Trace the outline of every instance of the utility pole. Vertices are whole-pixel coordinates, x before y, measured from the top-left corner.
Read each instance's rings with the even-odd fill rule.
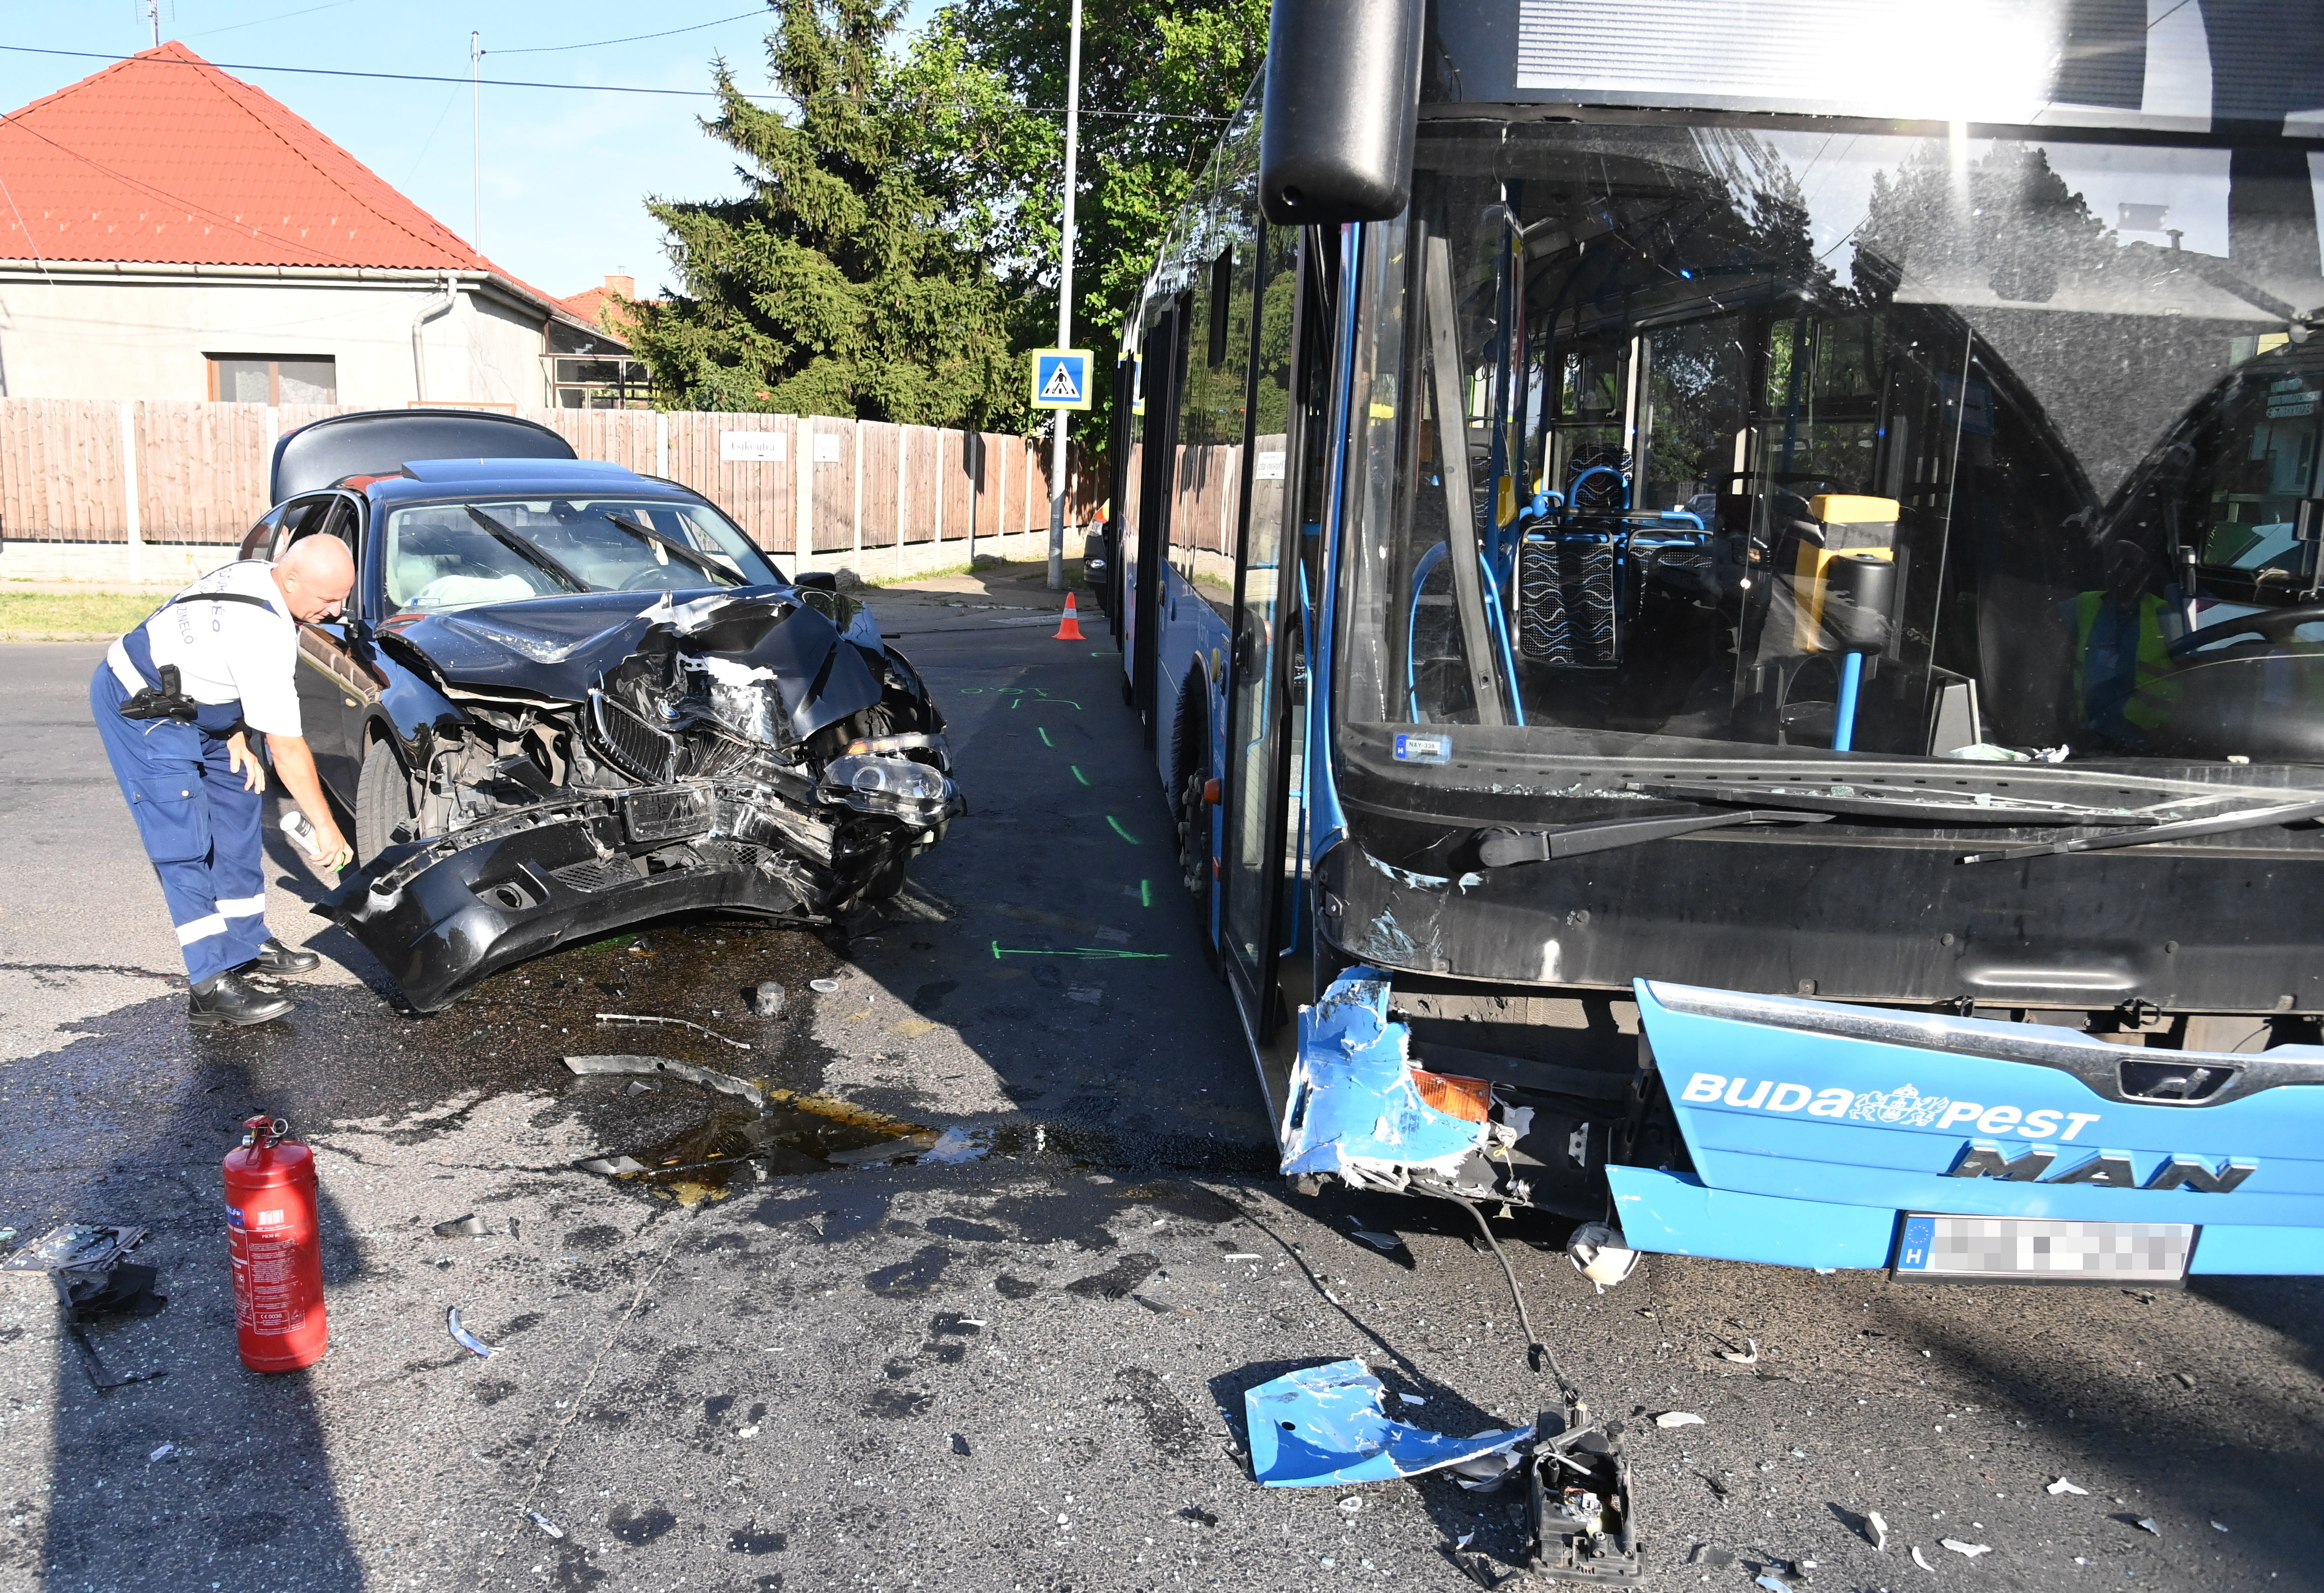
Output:
[[[481,226],[481,99],[480,66],[483,54],[480,32],[472,32],[471,41],[472,75],[472,193],[473,213],[471,246],[479,255],[482,252]]]
[[[1061,349],[1071,347],[1078,129],[1078,99],[1083,16],[1082,0],[1072,0],[1071,13],[1061,234],[1057,345]],[[1066,498],[1067,410],[1060,410],[1054,413],[1050,473],[1052,491],[1047,586],[1053,591],[1064,589],[1063,566]]]

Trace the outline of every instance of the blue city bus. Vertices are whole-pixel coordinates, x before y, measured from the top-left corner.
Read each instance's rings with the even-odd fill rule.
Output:
[[[2174,1282],[2189,1274],[2324,1274],[2324,421],[2323,11],[2248,0],[1276,0],[1268,63],[1168,229],[1120,346],[1106,597],[1134,710],[1179,822],[1180,863],[1255,1057],[1287,1174],[1574,1219],[1578,1260],[1665,1252],[1930,1279]]]

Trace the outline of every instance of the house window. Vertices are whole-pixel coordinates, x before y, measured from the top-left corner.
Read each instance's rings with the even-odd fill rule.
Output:
[[[588,357],[558,356],[551,360],[555,406],[567,409],[641,409],[650,403],[650,378],[644,362],[631,358],[602,355]]]
[[[215,401],[272,404],[297,403],[331,403],[337,401],[335,359],[328,356],[276,356],[259,355],[213,355],[208,356],[210,398]]]

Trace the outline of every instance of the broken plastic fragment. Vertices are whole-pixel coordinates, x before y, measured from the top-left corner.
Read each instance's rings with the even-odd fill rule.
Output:
[[[946,1128],[932,1145],[919,1153],[918,1158],[922,1163],[948,1164],[963,1163],[981,1158],[990,1146],[986,1136],[957,1127]]]
[[[1363,1499],[1357,1496],[1350,1496],[1338,1500],[1338,1506],[1341,1511],[1351,1515],[1360,1513],[1363,1507]]]
[[[2076,1485],[2061,1476],[2047,1485],[2046,1490],[2051,1496],[2070,1495],[2087,1495],[2089,1490]]]
[[[1973,1560],[1979,1556],[1991,1552],[1990,1546],[1967,1542],[1963,1541],[1948,1537],[1940,1540],[1941,1547]]]
[[[2137,1528],[2155,1536],[2161,1535],[2159,1527],[2152,1518],[2140,1518],[2134,1524]]]
[[[529,1509],[525,1514],[544,1533],[553,1539],[563,1539],[565,1531],[559,1525],[540,1512]]]
[[[596,1157],[586,1159],[576,1164],[579,1170],[607,1176],[623,1176],[644,1173],[650,1170],[643,1165],[625,1155],[610,1157]]]
[[[835,993],[840,987],[840,981],[830,978],[824,978],[809,981],[809,989],[820,993]]]
[[[2232,1531],[2227,1525],[2214,1519],[2208,1524],[2215,1530],[2224,1533]]]
[[[1457,1438],[1391,1421],[1382,1409],[1383,1385],[1357,1360],[1349,1359],[1290,1373],[1247,1390],[1244,1397],[1254,1477],[1268,1487],[1337,1486],[1418,1475],[1519,1447],[1532,1439],[1529,1428]]]
[[[497,1351],[485,1344],[463,1326],[458,1307],[447,1307],[447,1320],[449,1335],[463,1347],[482,1358],[491,1358]]]
[[[1674,1429],[1686,1426],[1705,1424],[1702,1417],[1696,1413],[1674,1411],[1659,1413],[1655,1419],[1657,1426],[1665,1429]]]
[[[1578,1271],[1595,1285],[1600,1292],[1625,1280],[1637,1265],[1637,1253],[1628,1248],[1621,1231],[1602,1223],[1591,1222],[1580,1225],[1568,1238],[1567,1254]]]
[[[748,1044],[732,1039],[703,1026],[686,1019],[648,1015],[636,1015],[602,1012],[595,1015],[599,1023],[659,1025],[685,1027],[702,1034],[723,1044],[740,1050],[748,1051],[752,1048]]]
[[[163,1443],[149,1454],[149,1462],[156,1462],[167,1458],[175,1451],[176,1446],[172,1443]],[[2223,1527],[2218,1530],[2226,1531]]]
[[[1765,1589],[1768,1589],[1770,1593],[1795,1593],[1792,1585],[1766,1573],[1755,1577],[1755,1585]]]
[[[755,1015],[763,1017],[772,1017],[779,1015],[784,1004],[785,993],[779,983],[768,980],[755,986],[752,994],[752,1008]]]
[[[668,1075],[743,1100],[755,1109],[764,1111],[766,1096],[755,1084],[727,1073],[676,1060],[645,1055],[620,1054],[570,1056],[562,1057],[563,1064],[575,1075]]]
[[[486,1225],[473,1214],[435,1224],[432,1230],[436,1237],[447,1238],[456,1237],[480,1237],[487,1234]]]
[[[1404,1248],[1404,1242],[1400,1236],[1360,1229],[1351,1231],[1351,1237],[1386,1253]]]
[[[1924,1570],[1933,1572],[1938,1569],[1925,1559],[1917,1544],[1911,1547],[1910,1556],[1915,1564]]]
[[[1748,1353],[1729,1349],[1719,1352],[1720,1358],[1739,1365],[1756,1365],[1759,1359],[1759,1353],[1756,1340],[1747,1339]]]
[[[1298,1045],[1289,1086],[1282,1172],[1287,1175],[1360,1173],[1350,1181],[1401,1190],[1416,1170],[1450,1179],[1468,1156],[1484,1147],[1489,1124],[1444,1111],[1429,1101],[1408,1056],[1408,1029],[1388,1019],[1388,981],[1379,971],[1358,966],[1333,981],[1320,1001],[1300,1012]]]
[[[1866,1518],[1869,1530],[1868,1536],[1873,1547],[1878,1552],[1885,1553],[1887,1541],[1888,1529],[1884,1518],[1877,1512],[1870,1512]]]

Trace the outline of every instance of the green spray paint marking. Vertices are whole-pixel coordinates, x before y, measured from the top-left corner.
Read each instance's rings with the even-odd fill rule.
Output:
[[[1105,820],[1119,836],[1132,845],[1141,844],[1136,837],[1129,833],[1115,817],[1108,814]]]
[[[1168,960],[1169,953],[1150,953],[1103,948],[1074,948],[1067,950],[1048,950],[1035,948],[1001,948],[996,940],[991,943],[992,954],[996,961],[1006,955],[1028,955],[1043,957],[1065,957],[1109,960]]]
[[[1149,908],[1153,906],[1150,880],[1141,879],[1139,883],[1139,893],[1142,906]]]
[[[1091,783],[1077,766],[1068,766],[1077,781],[1086,787]]]
[[[1036,727],[1045,745],[1054,747],[1055,743],[1051,739],[1044,725]]]

